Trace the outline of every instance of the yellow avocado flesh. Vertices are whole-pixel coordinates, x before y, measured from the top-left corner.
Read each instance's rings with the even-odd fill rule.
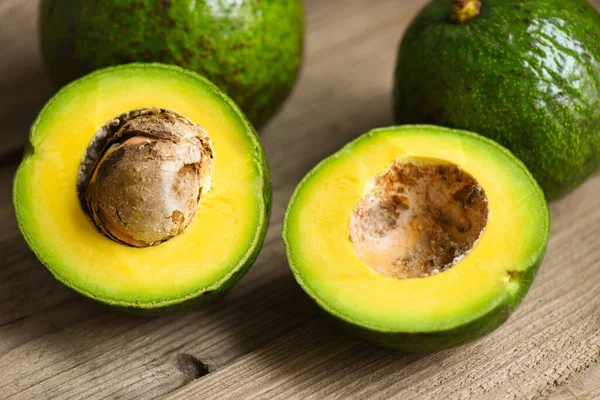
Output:
[[[178,303],[209,290],[215,290],[252,257],[262,241],[268,220],[268,201],[264,198],[267,172],[262,151],[252,130],[236,107],[211,84],[198,76],[178,68],[149,64],[136,64],[99,71],[69,85],[50,101],[33,127],[30,139],[31,147],[15,177],[14,201],[21,230],[38,257],[61,282],[86,295],[110,304],[151,308]],[[83,211],[78,198],[76,185],[80,164],[87,148],[98,129],[114,118],[126,112],[150,107],[156,107],[177,112],[205,128],[212,140],[214,153],[211,191],[202,194],[195,218],[182,234],[158,246],[139,249],[116,243],[99,232]]]
[[[529,284],[510,278],[538,266],[544,253],[549,231],[548,208],[540,188],[520,161],[496,143],[471,133],[430,126],[407,126],[375,130],[354,141],[313,169],[298,186],[288,206],[283,233],[291,268],[302,287],[327,311],[353,325],[380,332],[433,332],[446,331],[463,326],[505,305],[513,310],[523,293],[521,285]],[[476,179],[485,192],[488,202],[488,221],[480,238],[468,254],[454,266],[437,275],[416,279],[399,279],[378,274],[359,259],[349,238],[350,219],[355,206],[360,202],[371,182],[394,162],[416,158],[438,160],[456,165]]]

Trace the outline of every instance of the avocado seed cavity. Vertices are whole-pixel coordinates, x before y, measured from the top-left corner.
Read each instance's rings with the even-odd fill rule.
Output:
[[[395,162],[381,175],[375,179],[374,185],[356,206],[351,217],[350,228],[350,239],[359,258],[373,270],[384,275],[401,279],[419,278],[434,275],[450,268],[467,255],[481,235],[487,223],[488,213],[487,198],[484,191],[473,177],[458,166],[435,160],[414,158],[405,162]]]
[[[150,108],[126,113],[110,121],[98,131],[87,150],[80,167],[77,186],[79,199],[83,209],[97,228],[104,234],[116,242],[136,247],[154,246],[166,241],[181,233],[192,221],[198,208],[201,195],[210,189],[213,152],[211,141],[204,129],[175,112],[156,108]]]

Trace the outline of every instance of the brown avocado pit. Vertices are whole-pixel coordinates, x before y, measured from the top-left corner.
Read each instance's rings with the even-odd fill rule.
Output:
[[[108,237],[117,242],[135,247],[144,247],[158,245],[182,233],[194,218],[202,194],[210,189],[213,152],[210,138],[204,129],[176,112],[155,108],[149,108],[126,113],[110,121],[98,131],[87,150],[80,167],[78,183],[78,194],[83,209],[97,228]]]
[[[434,275],[450,268],[469,252],[482,234],[488,220],[488,204],[485,192],[474,178],[458,166],[433,160],[412,159],[405,162],[395,162],[382,174],[375,179],[374,185],[354,208],[350,223],[350,239],[359,258],[373,270],[386,276],[403,279],[418,278]]]

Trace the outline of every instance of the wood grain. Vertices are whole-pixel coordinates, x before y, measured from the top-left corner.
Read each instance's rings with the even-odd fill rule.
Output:
[[[11,180],[28,125],[52,91],[41,66],[35,24],[37,8],[36,0],[0,0],[0,137],[4,140],[0,150],[0,357],[0,398],[41,398],[239,398],[513,398],[600,399],[600,175],[596,175],[574,193],[552,205],[552,235],[546,260],[532,289],[521,308],[502,328],[477,342],[432,355],[409,355],[377,347],[348,335],[320,313],[296,285],[288,269],[279,235],[285,204],[296,183],[318,161],[367,129],[392,124],[390,93],[396,46],[408,22],[426,1],[376,0],[306,0],[307,26],[306,55],[301,79],[289,103],[261,135],[272,166],[274,190],[273,216],[266,244],[255,266],[237,287],[217,303],[192,311],[159,317],[141,317],[118,313],[85,300],[54,281],[27,248],[17,231],[10,201]]]

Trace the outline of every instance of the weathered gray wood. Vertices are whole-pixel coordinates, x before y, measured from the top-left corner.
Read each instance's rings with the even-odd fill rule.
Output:
[[[318,311],[295,284],[287,266],[279,234],[285,204],[296,182],[318,161],[354,137],[374,127],[392,124],[390,92],[396,45],[407,23],[425,1],[373,0],[307,0],[307,52],[300,82],[284,110],[261,134],[272,167],[274,187],[273,216],[267,242],[256,265],[237,287],[219,302],[193,311],[160,317],[137,317],[114,312],[84,299],[56,283],[31,254],[17,232],[10,200],[11,180],[16,160],[14,154],[25,141],[27,127],[51,90],[41,68],[35,25],[37,0],[0,0],[0,127],[0,239],[0,398],[158,398],[170,393],[173,398],[257,397],[262,398],[322,397],[475,398],[527,398],[544,397],[592,399],[600,397],[600,279],[600,174],[563,200],[552,205],[553,229],[547,259],[526,302],[504,327],[478,342],[434,355],[408,355],[372,346],[344,333]],[[207,364],[209,374],[191,382],[191,377],[204,373],[192,358]]]
[[[598,364],[592,366],[580,377],[562,389],[551,397],[552,400],[568,399],[581,400],[595,400],[600,399],[600,365]]]

